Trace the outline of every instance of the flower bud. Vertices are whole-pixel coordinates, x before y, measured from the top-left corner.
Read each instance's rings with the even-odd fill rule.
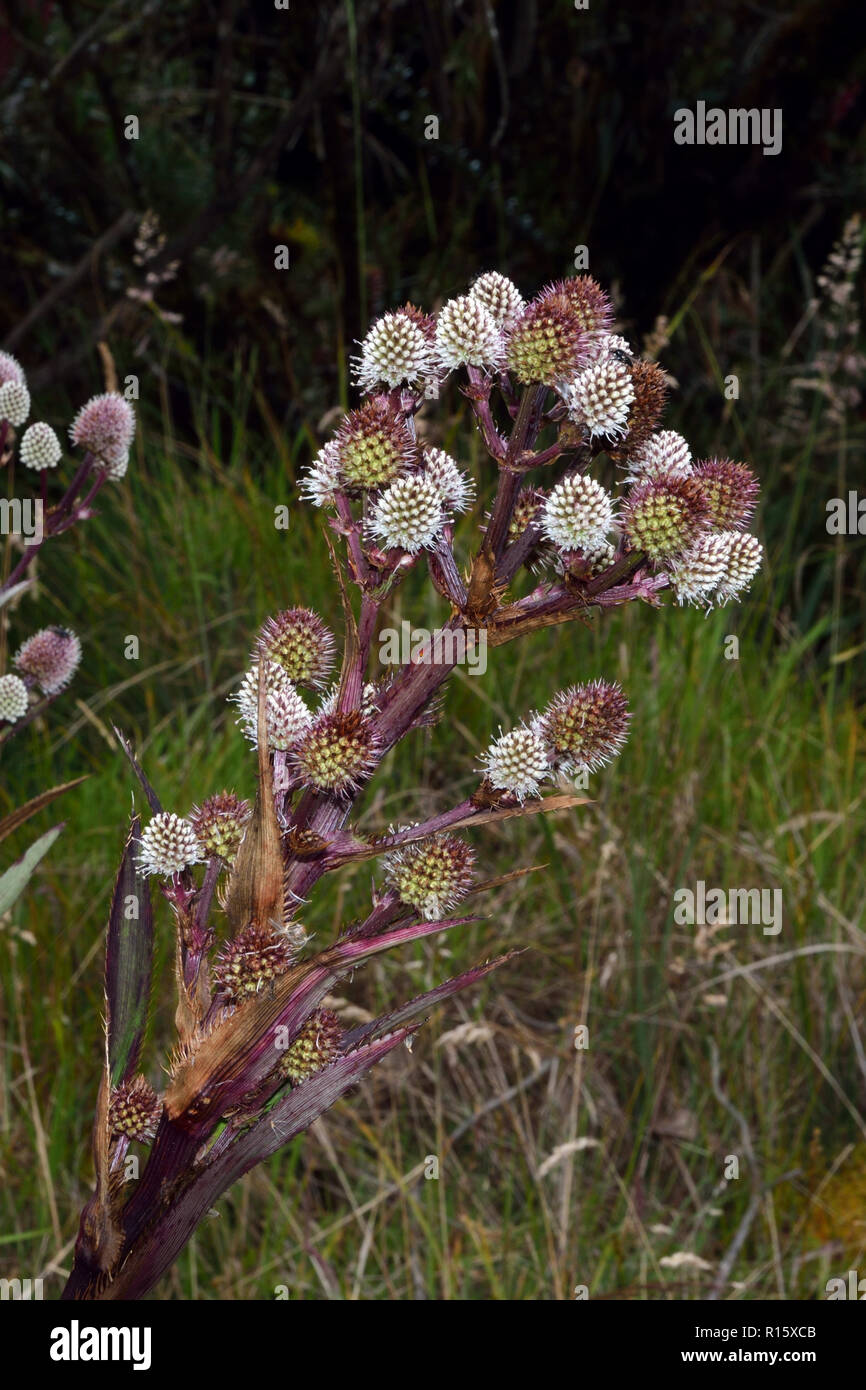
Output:
[[[0,722],[14,723],[26,713],[29,705],[29,696],[27,687],[19,677],[12,674],[0,676]]]
[[[250,923],[233,939],[223,946],[213,966],[213,983],[229,1004],[238,1004],[260,992],[264,987],[284,974],[294,962],[295,952],[287,935]]]
[[[107,392],[93,397],[79,410],[69,432],[73,443],[91,452],[106,468],[110,476],[121,476],[125,470],[135,430],[135,412],[130,402],[117,392]]]
[[[171,876],[202,860],[202,850],[190,822],[173,813],[161,812],[155,815],[144,829],[141,836],[138,858],[140,872],[146,875],[155,874]]]
[[[279,1065],[280,1072],[294,1085],[298,1085],[334,1061],[339,1055],[343,1031],[336,1014],[326,1009],[317,1009],[312,1013],[295,1039],[286,1051]]]
[[[619,753],[625,741],[630,718],[625,697],[617,684],[598,680],[575,686],[558,694],[538,721],[538,730],[553,750],[556,768],[571,775],[595,771]]]
[[[290,680],[296,684],[317,688],[323,685],[333,666],[335,647],[333,635],[314,611],[304,608],[293,608],[268,618],[261,629],[258,640],[258,654],[285,671]]]
[[[81,644],[76,634],[64,627],[52,626],[38,631],[24,642],[12,660],[17,670],[35,679],[45,695],[52,695],[63,689],[70,681],[81,661]]]
[[[693,472],[691,451],[685,439],[675,431],[665,430],[651,435],[640,448],[629,453],[628,460],[630,476],[644,478],[655,478],[663,475],[690,476]]]
[[[463,296],[446,302],[440,311],[437,319],[435,343],[438,362],[443,371],[450,371],[465,364],[495,370],[501,369],[504,358],[504,344],[501,330],[493,316],[480,300],[470,296]]]
[[[22,381],[11,379],[0,386],[0,421],[5,420],[15,428],[20,427],[27,419],[30,409],[30,394],[26,384]]]
[[[431,547],[440,533],[444,522],[443,499],[441,488],[424,474],[411,474],[398,479],[380,494],[372,510],[367,527],[368,534],[377,540],[384,548],[399,548],[413,554],[422,549]]]
[[[613,438],[625,434],[631,406],[635,396],[630,367],[614,356],[604,357],[580,373],[562,392],[570,417],[587,428],[591,437],[602,435]]]
[[[19,452],[21,461],[26,466],[38,471],[57,466],[62,454],[60,442],[55,432],[46,422],[36,422],[28,427],[22,438]]]
[[[488,310],[498,327],[507,330],[512,329],[520,318],[525,308],[525,302],[519,291],[512,281],[498,272],[491,271],[482,274],[474,281],[470,289],[470,297],[479,302]]]
[[[726,459],[714,458],[697,463],[694,471],[708,506],[709,522],[723,530],[741,530],[747,525],[753,513],[759,490],[757,481],[751,469],[745,464]]]
[[[207,798],[200,807],[193,807],[189,818],[195,835],[206,857],[217,857],[229,865],[233,864],[251,816],[251,806],[247,801],[239,798],[232,792],[225,791]]]
[[[613,500],[599,482],[586,475],[575,474],[565,478],[553,488],[544,506],[542,517],[542,528],[545,536],[555,544],[566,550],[580,549],[590,553],[597,550],[605,541],[614,519]]]
[[[303,497],[317,507],[333,506],[335,501],[335,491],[340,485],[340,450],[337,441],[333,440],[325,444],[305,471],[300,483],[300,491]]]
[[[474,498],[475,488],[474,480],[461,470],[456,461],[443,450],[436,448],[424,450],[424,477],[435,485],[440,493],[444,510],[460,513],[465,512]]]
[[[392,389],[401,385],[418,386],[435,373],[435,361],[432,343],[420,324],[402,309],[384,315],[374,323],[361,344],[360,358],[353,359],[354,378],[363,391],[368,392],[381,385]]]
[[[132,1081],[123,1083],[112,1092],[109,1108],[109,1128],[112,1135],[120,1135],[139,1142],[151,1142],[155,1136],[162,1111],[162,1101],[143,1075],[138,1075]]]
[[[372,723],[360,711],[341,712],[318,714],[294,750],[293,761],[298,773],[308,785],[341,796],[349,796],[369,776],[376,764],[379,745]]]
[[[405,423],[387,397],[376,395],[347,417],[336,436],[341,478],[348,487],[358,489],[376,489],[391,482],[404,472],[416,456],[414,441]]]
[[[633,548],[643,550],[651,560],[660,561],[681,555],[706,527],[707,505],[700,487],[694,478],[672,474],[648,479],[632,487],[625,504],[622,521],[623,528]]]
[[[564,281],[550,286],[531,302],[509,335],[507,345],[507,368],[517,381],[527,384],[540,383],[555,386],[574,377],[591,359],[592,337],[582,324],[563,285]]]

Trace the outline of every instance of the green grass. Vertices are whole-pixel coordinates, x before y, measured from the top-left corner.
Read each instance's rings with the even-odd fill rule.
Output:
[[[865,1257],[866,1229],[840,1216],[866,1174],[862,1047],[858,1030],[864,999],[862,731],[856,661],[860,600],[836,581],[839,553],[802,544],[827,488],[823,423],[772,447],[759,433],[767,395],[737,425],[764,481],[768,566],[746,604],[706,617],[692,610],[629,608],[598,624],[550,630],[494,652],[485,677],[457,676],[442,723],[411,736],[361,802],[361,824],[376,829],[448,804],[477,784],[476,757],[491,735],[572,681],[601,675],[623,681],[634,713],[631,737],[618,763],[592,779],[591,806],[471,832],[487,877],[527,864],[546,868],[477,902],[484,919],[461,933],[367,967],[343,991],[356,1009],[379,1010],[504,947],[526,951],[478,990],[437,1012],[407,1055],[392,1057],[356,1094],[222,1200],[154,1297],[271,1298],[279,1285],[299,1298],[561,1299],[586,1284],[594,1297],[704,1297],[742,1221],[749,1226],[725,1294],[745,1298],[820,1297],[826,1278]],[[73,689],[8,751],[0,811],[82,771],[90,778],[5,845],[4,862],[62,814],[67,826],[30,891],[1,926],[0,951],[3,1009],[0,1271],[45,1277],[56,1295],[90,1182],[89,1130],[101,1052],[101,957],[107,902],[134,789],[110,725],[127,731],[165,805],[180,811],[223,786],[251,794],[255,765],[226,704],[259,622],[278,607],[309,602],[339,632],[340,618],[318,514],[296,503],[295,470],[308,454],[313,425],[287,443],[259,426],[251,369],[222,401],[206,380],[198,397],[197,443],[179,441],[166,417],[151,418],[126,482],[106,495],[98,517],[46,553],[38,596],[14,615],[12,631],[55,620],[81,632],[88,655]],[[777,938],[745,925],[701,930],[674,924],[673,891],[695,883],[782,889],[785,925]],[[369,865],[323,884],[303,918],[320,943],[369,903]],[[150,1075],[155,1082],[171,1031],[170,923],[159,913],[160,988],[151,1023]],[[440,610],[415,575],[397,597],[393,615],[432,625]],[[445,441],[481,474],[476,440],[446,417]],[[274,506],[293,503],[291,531],[274,530]],[[708,1267],[660,1263],[683,1250]],[[574,1048],[575,1025],[589,1026],[589,1050]],[[439,1180],[423,1176],[430,1155],[439,1158]],[[739,1159],[739,1178],[724,1180],[730,1155]],[[729,636],[739,637],[739,659],[724,655]],[[138,659],[125,658],[128,637],[139,638]],[[462,530],[469,545],[482,504]]]

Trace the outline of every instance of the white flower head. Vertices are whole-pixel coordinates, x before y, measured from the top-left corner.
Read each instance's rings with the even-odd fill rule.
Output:
[[[456,461],[442,449],[433,448],[423,451],[424,476],[439,489],[445,510],[464,513],[473,500],[475,492],[475,483],[465,472],[460,469]]]
[[[322,447],[311,464],[305,471],[300,483],[300,491],[303,497],[317,507],[333,506],[335,501],[334,494],[340,483],[340,452],[338,443],[332,439]]]
[[[613,499],[600,483],[586,475],[576,474],[567,477],[554,487],[544,504],[541,519],[543,533],[550,541],[566,550],[582,550],[589,555],[604,549],[608,532],[614,521]]]
[[[500,736],[491,743],[482,760],[486,777],[494,789],[510,792],[522,802],[528,797],[537,797],[540,793],[540,784],[549,776],[551,768],[550,751],[544,739],[536,728],[522,724],[513,730]]]
[[[432,546],[441,532],[445,517],[442,492],[438,484],[422,473],[401,477],[381,492],[372,510],[367,527],[368,533],[386,548],[399,548],[412,553]]]
[[[417,386],[435,373],[435,356],[432,343],[418,322],[404,312],[398,311],[385,314],[374,323],[360,345],[360,357],[353,359],[353,377],[363,391],[368,392],[383,384],[391,389],[404,384]]]
[[[633,454],[629,458],[629,475],[653,478],[663,475],[690,476],[693,472],[691,450],[686,440],[674,430],[665,430],[654,434]]]
[[[19,454],[21,461],[24,465],[38,471],[57,466],[62,454],[60,442],[55,432],[46,422],[36,422],[29,426],[22,437]]]
[[[465,364],[497,370],[504,364],[505,349],[502,332],[492,314],[480,300],[468,295],[448,301],[438,315],[435,341],[437,358],[442,370],[449,371]]]
[[[284,668],[274,662],[268,662],[266,672],[266,708],[267,740],[269,748],[284,751],[297,742],[312,722],[312,715]],[[258,691],[259,665],[255,662],[247,672],[237,692],[228,698],[238,706],[239,716],[237,722],[254,747],[258,747]]]
[[[480,303],[488,310],[498,327],[507,330],[512,329],[521,316],[526,306],[523,298],[516,286],[509,278],[495,271],[490,271],[482,274],[474,281],[469,292],[470,297]]]
[[[629,365],[609,354],[580,373],[562,392],[570,417],[576,422],[586,426],[591,436],[602,435],[616,437],[625,434],[630,408],[635,398],[634,386]]]
[[[736,531],[722,531],[701,536],[671,571],[671,586],[680,604],[689,603],[699,606],[712,606],[713,602],[722,605],[738,597],[748,588],[762,563],[763,549],[756,536]]]
[[[17,676],[13,674],[8,674],[0,677],[0,721],[14,723],[27,712],[29,701],[28,689],[24,682]]]
[[[0,420],[7,420],[13,427],[17,428],[25,422],[29,414],[30,408],[30,393],[23,380],[10,379],[0,386]]]
[[[144,875],[156,874],[170,876],[202,860],[203,852],[190,822],[173,813],[161,812],[154,816],[142,832],[138,858],[139,869]]]

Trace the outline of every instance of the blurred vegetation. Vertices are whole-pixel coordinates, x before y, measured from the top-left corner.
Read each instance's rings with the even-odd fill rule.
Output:
[[[861,484],[866,440],[857,339],[844,335],[817,275],[848,219],[863,208],[863,57],[851,41],[850,5],[696,5],[687,11],[497,3],[344,4],[325,10],[219,3],[10,3],[0,44],[1,323],[34,384],[38,415],[64,428],[73,407],[102,385],[104,342],[120,377],[139,375],[141,426],[127,480],[101,494],[98,515],[39,556],[39,587],[12,612],[9,645],[37,625],[62,621],[81,633],[87,657],[71,691],[5,751],[0,813],[46,786],[88,771],[90,779],[59,803],[67,824],[30,893],[1,925],[0,1271],[46,1275],[56,1292],[90,1180],[89,1129],[100,1052],[101,956],[107,901],[130,805],[131,780],[110,725],[128,732],[165,804],[181,812],[223,786],[250,793],[254,769],[226,702],[259,621],[278,607],[309,602],[341,630],[319,514],[297,503],[297,476],[352,395],[346,361],[369,316],[409,297],[429,308],[493,265],[529,292],[571,268],[574,245],[589,245],[591,272],[616,286],[622,330],[639,346],[652,334],[676,386],[666,424],[685,433],[696,454],[746,457],[761,477],[767,565],[746,604],[720,613],[624,611],[598,627],[558,629],[494,654],[486,677],[456,679],[443,724],[412,736],[361,804],[368,828],[413,818],[473,786],[475,757],[492,732],[575,678],[620,678],[634,709],[633,735],[619,763],[593,780],[592,807],[472,835],[487,873],[542,863],[547,869],[478,903],[486,918],[457,938],[366,969],[345,990],[356,1008],[378,1009],[503,946],[531,948],[477,993],[439,1012],[408,1059],[394,1058],[359,1093],[223,1200],[155,1297],[263,1298],[285,1283],[294,1298],[569,1298],[576,1283],[616,1298],[705,1297],[742,1223],[746,1239],[731,1271],[739,1298],[820,1297],[826,1280],[865,1259],[866,1099],[863,830],[864,554],[862,539],[827,535],[825,501]],[[709,884],[781,887],[786,920],[779,938],[742,926],[698,931],[672,924],[672,890],[701,878]],[[672,111],[695,102],[784,108],[784,153],[675,147]],[[479,481],[479,502],[462,527],[464,554],[475,538],[493,481],[452,387],[422,427],[464,461]],[[321,941],[369,901],[366,869],[317,892],[305,920]],[[172,1017],[168,919],[161,917],[164,989],[152,1023],[152,1056],[166,1044]],[[435,599],[414,575],[397,597],[394,616],[434,624]],[[134,236],[149,209],[167,240],[144,265]],[[53,818],[47,811],[5,846],[4,863]],[[862,311],[862,274],[845,308],[849,328]],[[293,503],[291,531],[274,530],[273,507]],[[740,1181],[721,1181],[727,1154],[740,1154]],[[291,270],[274,271],[274,244],[290,245]],[[574,1051],[576,1023],[590,1023],[590,1052]],[[425,1155],[441,1156],[440,1181],[423,1181]],[[122,139],[125,115],[139,115],[140,140]],[[740,636],[740,660],[723,660],[724,637]],[[423,140],[426,115],[440,116],[440,140]],[[124,659],[127,633],[141,637],[140,660]],[[683,1250],[699,1263],[662,1263]]]

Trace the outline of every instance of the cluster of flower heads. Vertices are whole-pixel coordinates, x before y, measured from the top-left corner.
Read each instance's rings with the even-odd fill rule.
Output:
[[[482,760],[486,782],[495,791],[508,793],[520,802],[540,795],[542,784],[558,775],[575,778],[595,771],[606,764],[620,752],[626,740],[630,716],[624,694],[618,684],[597,680],[575,686],[558,693],[543,712],[532,716],[509,732],[503,733],[490,744]]]
[[[107,392],[92,397],[78,412],[69,430],[72,443],[90,453],[109,479],[120,479],[126,472],[136,424],[134,408],[128,400],[118,392]],[[23,367],[10,353],[0,352],[0,428],[19,430],[30,416],[31,398]],[[61,442],[53,428],[45,421],[36,421],[28,426],[20,438],[19,457],[22,464],[36,472],[56,468],[63,456]]]
[[[26,714],[30,704],[30,691],[37,691],[46,696],[53,696],[61,692],[70,682],[81,661],[81,642],[75,633],[63,627],[52,626],[37,631],[23,643],[13,657],[13,665],[17,674],[11,673],[0,677],[0,722],[14,723]]]

